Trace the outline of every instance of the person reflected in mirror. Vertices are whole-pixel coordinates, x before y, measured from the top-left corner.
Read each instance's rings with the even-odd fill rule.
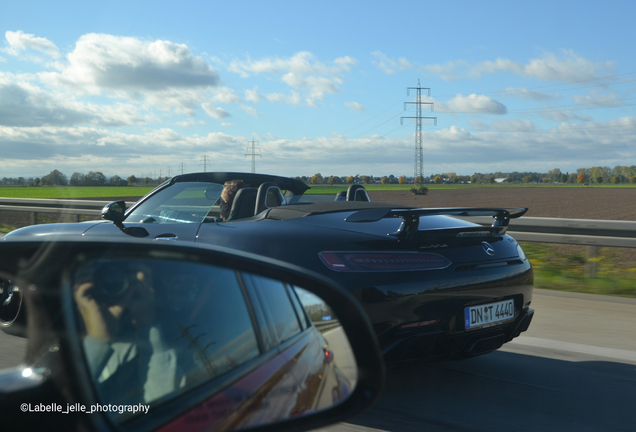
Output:
[[[222,221],[226,221],[229,217],[233,202],[235,197],[239,190],[245,187],[244,181],[240,180],[232,180],[224,183],[224,189],[221,194],[220,217]]]
[[[100,263],[93,269],[91,278],[80,278],[74,287],[74,297],[86,330],[86,335],[83,341],[85,354],[92,377],[105,403],[148,403],[185,386],[185,375],[178,365],[176,350],[168,345],[164,339],[162,327],[155,320],[155,294],[150,270],[141,265],[120,263],[116,265]]]

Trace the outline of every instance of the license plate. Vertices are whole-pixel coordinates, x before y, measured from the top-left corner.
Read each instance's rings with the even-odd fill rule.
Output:
[[[499,302],[468,307],[465,308],[465,328],[468,329],[479,327],[512,319],[515,318],[514,301],[511,299]]]

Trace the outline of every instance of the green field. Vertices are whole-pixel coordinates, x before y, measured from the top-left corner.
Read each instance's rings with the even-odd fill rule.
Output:
[[[16,186],[0,186],[0,197],[9,198],[32,198],[55,199],[78,198],[121,197],[137,197],[145,195],[154,188],[153,186],[93,187],[38,187]],[[425,186],[430,190],[446,190],[470,188],[579,188],[583,187],[590,188],[636,188],[636,185],[596,185],[585,186],[577,185],[531,185],[519,184],[504,185],[498,184],[494,185],[474,184],[447,184],[443,185],[427,184]],[[347,190],[348,184],[333,185],[321,184],[312,186],[305,194],[335,194],[340,191]],[[362,185],[369,191],[388,191],[399,190],[408,191],[415,185],[411,184],[391,184],[387,185],[377,184]]]
[[[78,198],[122,197],[137,197],[145,195],[155,187],[146,186],[140,187],[130,186],[114,187],[40,187],[4,186],[0,188],[0,197],[9,198],[59,199]]]

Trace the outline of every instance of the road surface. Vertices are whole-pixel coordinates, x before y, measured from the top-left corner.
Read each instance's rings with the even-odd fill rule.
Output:
[[[535,290],[532,306],[537,311],[529,331],[494,353],[459,362],[448,362],[389,371],[385,390],[377,404],[361,416],[321,430],[333,432],[419,431],[635,431],[636,424],[636,299],[630,299],[540,290]]]

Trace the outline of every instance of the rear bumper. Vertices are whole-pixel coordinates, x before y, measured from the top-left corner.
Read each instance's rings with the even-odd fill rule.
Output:
[[[383,352],[385,362],[389,365],[419,360],[433,361],[463,359],[491,352],[499,348],[505,343],[510,341],[528,329],[534,314],[534,310],[527,307],[522,309],[514,321],[499,326],[453,334],[452,335],[440,327],[427,329],[416,332],[412,331],[406,332],[401,336],[395,334],[390,343],[381,347]]]

